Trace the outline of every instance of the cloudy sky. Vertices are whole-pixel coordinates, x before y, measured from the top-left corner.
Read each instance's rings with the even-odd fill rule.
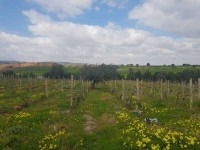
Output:
[[[191,63],[189,64],[200,64],[200,0],[0,0],[0,60],[35,61],[59,61],[83,63],[130,64],[139,64],[144,65],[148,63],[154,65]]]

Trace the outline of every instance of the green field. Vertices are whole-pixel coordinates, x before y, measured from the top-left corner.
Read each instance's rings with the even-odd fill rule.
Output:
[[[137,71],[141,71],[141,73],[143,73],[148,70],[149,71],[150,71],[152,75],[156,72],[164,72],[168,73],[170,72],[177,73],[186,70],[193,70],[195,69],[200,70],[200,67],[198,66],[195,67],[195,68],[192,66],[174,66],[176,67],[170,66],[135,66],[119,66],[118,69],[119,74],[123,77],[127,77],[130,68],[132,68],[135,72]],[[15,68],[14,70],[17,75],[20,74],[28,74],[33,73],[38,76],[42,76],[45,72],[49,72],[51,69],[51,67],[47,66],[33,66],[35,67],[31,67]],[[66,66],[64,67],[64,71],[69,74],[79,75],[80,74],[81,66],[75,66],[71,65],[73,66]]]
[[[28,74],[33,73],[38,76],[42,76],[45,72],[47,72],[51,70],[51,67],[49,66],[33,66],[31,67],[27,67],[15,68],[14,70],[17,75],[20,74]]]
[[[54,80],[34,79],[10,79],[0,78],[0,85],[0,149],[13,149],[17,150],[30,149],[56,149],[67,150],[76,149],[91,150],[95,149],[99,150],[106,149],[110,150],[127,149],[192,149],[196,150],[200,149],[200,100],[198,96],[199,91],[197,85],[194,85],[193,94],[193,103],[191,108],[190,103],[189,86],[185,83],[184,85],[171,83],[168,90],[167,84],[158,82],[140,82],[140,94],[139,99],[137,98],[137,85],[136,81],[111,81],[97,84],[96,89],[90,89],[89,82],[81,82],[76,79],[73,83],[73,91],[71,88],[70,80]],[[158,122],[152,123],[145,123],[144,118],[157,118]],[[140,102],[139,112],[135,110],[138,101]]]
[[[49,72],[51,69],[51,67],[49,66],[33,66],[31,67],[27,67],[15,68],[14,70],[17,75],[22,74],[20,75],[24,74],[28,74],[33,73],[38,76],[42,76],[45,72]],[[80,72],[80,68],[82,67],[78,66],[65,66],[64,69],[64,71],[68,73],[69,74],[79,74]]]
[[[125,77],[127,76],[130,68],[131,68],[136,71],[141,71],[141,73],[143,73],[148,70],[149,72],[150,70],[151,74],[154,74],[156,72],[164,72],[168,73],[171,72],[176,73],[181,72],[185,70],[191,70],[196,69],[200,70],[200,66],[195,67],[195,68],[192,66],[137,66],[139,67],[135,66],[120,66],[118,70],[119,74],[120,74]]]

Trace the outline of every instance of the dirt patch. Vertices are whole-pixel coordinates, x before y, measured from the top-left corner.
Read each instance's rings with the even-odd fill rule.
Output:
[[[107,93],[104,93],[102,94],[100,99],[103,100],[111,100],[111,95]]]
[[[101,117],[98,122],[98,126],[97,124],[98,128],[99,129],[103,129],[111,126],[115,124],[116,121],[115,116],[114,116],[110,114],[105,114],[102,116]]]
[[[85,128],[84,127],[85,132],[89,133],[93,133],[96,128],[96,121],[92,116],[88,115],[85,114],[84,117],[86,119]]]
[[[51,133],[58,133],[56,132],[63,130],[65,130],[69,127],[65,124],[61,123],[54,123],[56,124],[51,124],[49,127]]]
[[[71,110],[64,110],[66,111],[61,111],[61,114],[71,114],[72,113]]]

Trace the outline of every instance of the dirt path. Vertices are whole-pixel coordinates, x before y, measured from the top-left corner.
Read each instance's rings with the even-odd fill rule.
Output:
[[[96,121],[92,116],[85,114],[84,117],[86,121],[85,126],[84,128],[85,132],[89,133],[93,133],[96,128]]]
[[[95,131],[107,128],[115,124],[116,120],[115,119],[115,114],[116,110],[114,109],[119,109],[119,107],[115,107],[120,105],[116,104],[116,101],[112,101],[112,97],[110,93],[99,91],[101,90],[93,90],[95,91],[91,91],[86,100],[84,104],[81,104],[83,108],[80,109],[85,109],[84,112],[84,121],[85,119],[84,126],[84,131],[87,133],[94,133]]]

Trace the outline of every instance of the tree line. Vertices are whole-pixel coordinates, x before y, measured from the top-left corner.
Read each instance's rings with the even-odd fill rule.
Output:
[[[84,80],[92,81],[93,86],[99,82],[105,81],[108,80],[117,80],[121,79],[134,80],[138,79],[143,80],[157,81],[163,79],[161,80],[180,81],[188,81],[191,77],[195,82],[200,76],[200,69],[196,68],[185,69],[185,70],[177,72],[178,73],[172,72],[158,71],[154,73],[148,70],[141,72],[139,69],[129,68],[128,73],[125,77],[124,74],[120,74],[117,70],[121,67],[120,66],[114,65],[108,65],[104,64],[98,65],[88,65],[86,64],[82,66],[80,70],[77,74],[73,74],[76,79],[80,79],[81,78]],[[55,79],[66,78],[70,78],[71,73],[64,69],[64,66],[60,65],[53,65],[50,71],[44,73],[43,76],[45,78],[51,78]],[[17,74],[12,70],[7,70],[2,72],[2,75],[8,77],[14,77],[19,76],[17,77],[27,78],[29,77],[34,78],[38,76],[33,73],[27,73],[15,75]]]
[[[127,77],[127,79],[134,79],[132,80],[138,79],[154,81],[162,80],[179,81],[189,81],[190,77],[191,78],[195,81],[197,81],[200,76],[200,69],[195,69],[197,68],[191,69],[186,69],[182,71],[176,73],[172,72],[166,72],[160,71],[153,73],[152,73],[148,70],[147,70],[143,73],[139,70],[136,71],[132,68],[130,68]]]
[[[3,77],[12,77],[27,78],[37,78],[37,74],[36,76],[33,72],[20,74],[16,74],[14,70],[4,70],[6,71],[2,71],[2,73],[1,73]]]

